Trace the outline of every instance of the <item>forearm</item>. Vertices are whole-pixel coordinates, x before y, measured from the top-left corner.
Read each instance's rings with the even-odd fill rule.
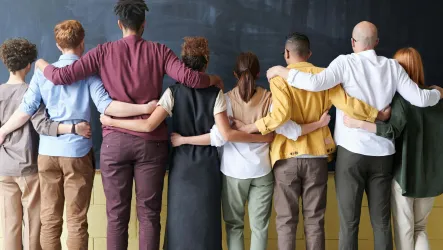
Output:
[[[301,126],[301,135],[305,135],[310,133],[322,127],[320,123],[321,122],[312,122],[314,123],[303,124],[299,125]]]
[[[4,136],[8,135],[17,129],[23,126],[31,117],[31,115],[29,115],[19,110],[18,110],[14,112],[14,113],[10,118],[0,129],[0,134]]]
[[[256,133],[260,132],[259,131],[256,125],[254,124],[256,123],[251,123],[253,124],[249,124],[239,128],[239,130],[250,134]]]
[[[57,133],[58,135],[67,134],[71,134],[72,129],[72,125],[66,124],[59,124],[57,129]]]
[[[120,117],[128,117],[137,116],[145,114],[150,114],[152,113],[154,109],[149,110],[149,106],[142,104],[134,104],[126,103],[118,101],[112,101],[106,109],[105,114],[109,116]]]
[[[361,127],[363,129],[367,131],[372,133],[376,133],[377,129],[376,128],[376,124],[374,123],[367,122],[363,121]]]
[[[197,136],[195,136],[183,137],[183,144],[197,145],[202,146],[211,145],[210,133],[209,135],[209,133]]]
[[[150,119],[139,120],[141,119],[135,120],[129,120],[111,119],[109,126],[114,127],[125,129],[137,132],[151,132],[155,129],[152,124],[149,120]]]
[[[233,142],[257,143],[266,142],[267,142],[267,138],[265,136],[258,134],[251,134],[241,131],[230,129],[223,136],[226,141]]]
[[[372,133],[376,133],[377,131],[377,125],[374,123],[372,123],[364,121],[355,121],[356,126],[355,127],[366,130],[367,131]]]

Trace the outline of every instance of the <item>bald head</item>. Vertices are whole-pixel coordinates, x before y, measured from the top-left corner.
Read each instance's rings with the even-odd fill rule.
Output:
[[[363,50],[374,49],[375,47],[378,43],[378,33],[377,29],[375,25],[369,22],[365,21],[359,23],[354,27],[352,35],[353,39],[355,39],[355,47],[358,47],[358,50],[363,51]]]

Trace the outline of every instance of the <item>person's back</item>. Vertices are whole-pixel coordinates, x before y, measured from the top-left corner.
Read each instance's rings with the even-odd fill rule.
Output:
[[[174,106],[172,110],[172,122],[173,132],[186,136],[194,136],[208,133],[215,122],[214,117],[214,106],[221,90],[216,87],[211,87],[203,89],[195,89],[189,88],[180,84],[169,87],[174,99]],[[187,158],[190,165],[195,164],[202,164],[202,166],[207,167],[204,160],[210,159],[209,154],[217,158],[217,152],[216,148],[209,146],[203,146],[183,145],[185,146],[174,148],[173,157],[180,154],[180,159]],[[180,165],[184,162],[176,162]],[[174,164],[170,165],[173,169]],[[214,166],[213,167],[218,169],[218,167]],[[182,167],[186,166],[177,166]]]
[[[397,83],[401,76],[400,72],[402,70],[397,61],[381,56],[377,56],[374,50],[368,50],[359,53],[355,53],[348,55],[343,55],[338,58],[343,64],[343,87],[348,94],[365,102],[381,111],[389,106],[397,90]],[[336,122],[335,139],[337,144],[341,145],[355,153],[365,154],[378,156],[379,155],[389,155],[395,152],[394,145],[392,141],[363,130],[350,129],[343,125],[343,120],[344,112],[338,109],[336,115]]]
[[[443,193],[443,185],[441,185],[441,179],[443,175],[443,171],[441,171],[441,165],[443,162],[443,146],[442,142],[443,138],[443,102],[441,101],[433,107],[421,108],[412,105],[399,95],[396,95],[393,100],[393,111],[402,110],[397,114],[393,114],[394,119],[401,119],[398,125],[403,126],[402,131],[398,131],[389,130],[377,127],[377,135],[384,135],[389,134],[395,137],[399,137],[396,140],[395,171],[394,172],[395,178],[402,188],[402,195],[410,197],[435,197]]]
[[[222,149],[221,170],[225,175],[237,178],[257,178],[267,175],[271,170],[271,163],[269,155],[269,143],[251,143],[225,142]],[[227,105],[227,115],[246,124],[253,123],[267,115],[272,101],[270,92],[260,87],[256,87],[255,92],[248,102],[243,101],[238,86],[225,94]]]
[[[296,141],[289,139],[283,135],[277,134],[272,146],[275,149],[279,148],[284,150],[279,150],[280,156],[282,158],[288,158],[306,155],[319,156],[324,156],[333,153],[335,150],[335,146],[329,127],[325,126],[303,136],[298,137]],[[323,113],[331,108],[331,103],[329,100],[329,95],[327,91],[316,92],[312,92],[288,87],[288,92],[290,95],[290,103],[286,104],[292,107],[289,119],[299,124],[306,124],[318,121]],[[287,68],[294,68],[304,72],[315,74],[319,73],[324,69],[315,66],[307,62],[299,62],[301,63],[291,64]],[[285,85],[289,86],[285,80],[281,78],[270,80],[278,82],[279,85]],[[274,158],[273,163],[276,161]],[[275,150],[273,152],[275,155]]]
[[[89,82],[96,81],[101,81],[97,77],[93,77],[80,81],[68,86],[59,86],[55,85],[44,77],[41,71],[37,71],[32,78],[30,88],[32,92],[27,95],[34,95],[38,92],[38,101],[42,100],[46,107],[49,116],[52,120],[61,122],[64,124],[77,124],[81,122],[90,122],[91,117],[90,104],[90,95]],[[39,153],[45,155],[71,157],[77,157],[86,155],[92,146],[92,140],[75,134],[67,134],[56,137],[40,135],[40,146]],[[65,54],[60,56],[60,60],[52,64],[55,66],[62,67],[71,64],[79,58],[76,54]],[[34,103],[27,103],[28,98],[25,98],[25,105],[22,105],[25,112],[35,105]],[[102,113],[106,107],[110,103],[110,99],[104,106],[98,108]]]
[[[38,172],[37,165],[38,136],[30,121],[21,128],[13,132],[5,143],[0,146],[0,156],[2,163],[1,165],[0,176],[17,176],[34,174]],[[26,83],[21,84],[0,84],[0,126],[6,123],[12,115],[19,107],[23,97],[29,87]],[[23,147],[29,148],[27,150],[23,151]]]

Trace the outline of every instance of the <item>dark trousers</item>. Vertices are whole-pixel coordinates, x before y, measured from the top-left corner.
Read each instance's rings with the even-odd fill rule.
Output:
[[[302,199],[302,210],[304,221],[304,228],[306,239],[306,250],[325,250],[325,244],[324,220],[326,208],[328,172],[326,158],[291,158],[277,161],[274,167],[274,206],[277,214],[276,221],[276,225],[278,236],[278,250],[295,250],[296,231],[299,218],[299,199]]]
[[[339,209],[340,223],[339,246],[340,250],[358,250],[358,235],[363,193],[366,192],[371,220],[374,236],[374,250],[393,250],[391,226],[390,221],[391,211],[390,207],[391,189],[393,174],[393,156],[383,156],[379,157],[360,155],[349,151],[342,147],[338,147],[338,151],[335,175],[336,190]]]
[[[127,249],[128,243],[128,224],[130,219],[133,179],[135,182],[136,204],[137,217],[139,222],[139,250],[158,250],[160,237],[160,216],[162,200],[162,195],[164,178],[168,153],[167,142],[157,142],[147,141],[139,137],[127,134],[117,132],[113,132],[103,138],[101,150],[101,171],[106,201],[107,218],[108,222],[107,227],[107,250],[120,250]]]

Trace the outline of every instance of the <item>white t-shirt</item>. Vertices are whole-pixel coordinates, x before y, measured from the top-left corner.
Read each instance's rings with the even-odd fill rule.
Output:
[[[380,110],[385,108],[390,105],[393,97],[397,91],[408,101],[415,106],[423,107],[436,105],[440,99],[440,93],[436,90],[423,90],[419,88],[417,84],[412,81],[399,63],[395,60],[376,55],[375,50],[370,50],[362,52],[346,55],[342,55],[336,58],[325,70],[318,74],[310,74],[291,69],[288,76],[287,81],[293,87],[310,91],[321,91],[329,89],[341,83],[347,93],[351,96],[359,99]],[[343,122],[343,112],[337,108],[335,132],[335,138],[336,144],[341,146],[352,152],[364,155],[373,156],[383,156],[395,154],[394,142],[362,129],[355,129],[346,127]]]

